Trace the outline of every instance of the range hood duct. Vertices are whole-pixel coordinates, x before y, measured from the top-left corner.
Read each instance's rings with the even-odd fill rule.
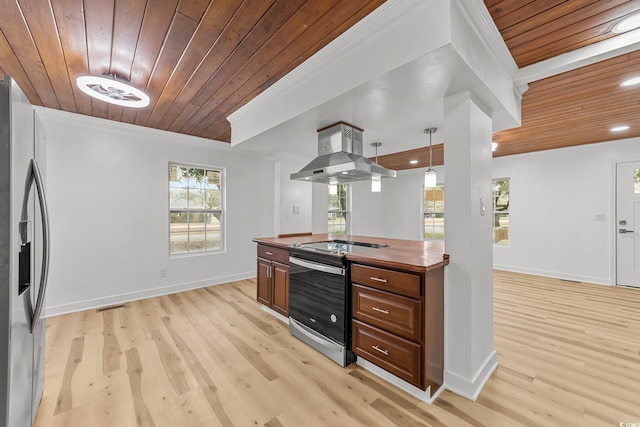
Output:
[[[297,173],[290,174],[290,179],[331,184],[342,183],[369,179],[376,174],[382,177],[396,177],[396,171],[382,167],[363,156],[363,130],[343,122],[339,122],[328,127],[318,130],[318,156]]]

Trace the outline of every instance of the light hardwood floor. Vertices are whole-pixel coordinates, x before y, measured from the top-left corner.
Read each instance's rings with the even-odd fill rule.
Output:
[[[496,271],[494,283],[495,309],[495,344],[500,365],[475,403],[446,391],[430,407],[356,366],[341,368],[292,336],[283,323],[262,311],[255,299],[255,281],[247,280],[130,303],[123,307],[100,312],[92,310],[47,319],[46,385],[35,427],[160,426],[397,426],[618,426],[622,423],[640,423],[640,290],[573,283],[552,279]]]

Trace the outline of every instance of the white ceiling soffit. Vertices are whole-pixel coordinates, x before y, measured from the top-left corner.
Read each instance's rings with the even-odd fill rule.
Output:
[[[640,29],[637,29],[557,56],[522,68],[517,71],[514,76],[514,82],[517,84],[524,84],[539,80],[621,55],[640,49]]]
[[[481,0],[390,0],[245,106],[228,117],[232,127],[231,145],[239,148],[264,152],[286,151],[312,156],[316,154],[316,129],[342,120],[365,129],[365,155],[373,156],[370,142],[383,141],[379,155],[425,146],[423,129],[432,126],[441,127],[443,120],[443,97],[463,91],[471,91],[495,117],[503,119],[498,129],[517,126],[520,119],[520,96],[513,84],[512,74],[517,69],[502,40],[494,35],[488,42],[480,36],[478,28],[485,27],[484,33],[491,32],[487,19],[492,23],[487,10],[481,24],[470,24],[469,20]],[[445,132],[440,133],[433,136],[442,139]]]

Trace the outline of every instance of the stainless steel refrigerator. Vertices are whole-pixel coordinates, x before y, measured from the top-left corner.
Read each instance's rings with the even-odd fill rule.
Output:
[[[11,78],[0,74],[0,427],[25,427],[33,425],[42,394],[44,378],[45,322],[41,319],[44,303],[49,261],[49,231],[44,179],[46,167],[44,132],[34,110],[20,89]]]

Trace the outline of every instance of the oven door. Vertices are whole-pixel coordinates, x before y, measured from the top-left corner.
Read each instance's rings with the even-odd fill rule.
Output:
[[[296,257],[290,256],[289,295],[289,314],[291,318],[337,343],[346,346],[346,302],[347,298],[346,285],[346,268],[328,265]]]

